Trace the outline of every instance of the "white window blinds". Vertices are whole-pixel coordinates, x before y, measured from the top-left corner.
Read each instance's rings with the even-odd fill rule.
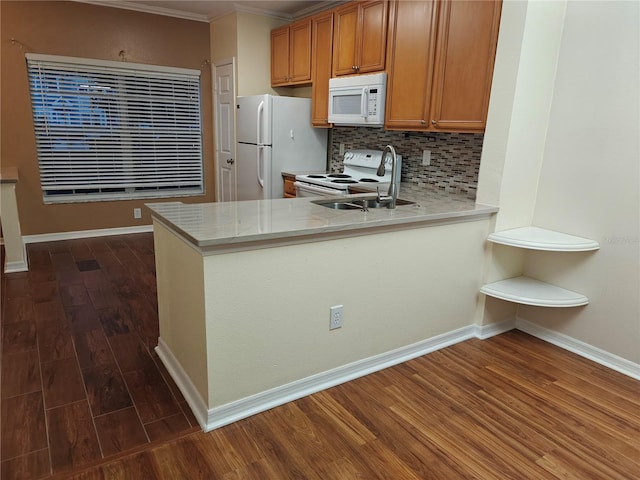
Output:
[[[60,202],[203,194],[203,171],[199,71],[116,62],[106,62],[55,56],[26,54],[42,190],[45,202]]]

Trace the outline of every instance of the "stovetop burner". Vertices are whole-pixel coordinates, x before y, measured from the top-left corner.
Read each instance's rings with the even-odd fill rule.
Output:
[[[333,178],[351,178],[351,176],[347,174],[329,174],[328,177]]]
[[[379,180],[371,178],[362,178],[358,181],[361,182],[366,182],[379,183]]]
[[[321,179],[326,178],[326,175],[312,174],[307,175],[308,178],[312,178]]]

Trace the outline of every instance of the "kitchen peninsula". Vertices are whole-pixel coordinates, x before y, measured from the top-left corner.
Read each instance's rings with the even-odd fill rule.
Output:
[[[160,335],[158,353],[184,394],[204,430],[210,430],[283,403],[406,360],[473,336],[474,322],[478,316],[485,243],[497,208],[478,205],[471,199],[434,190],[425,192],[401,186],[400,197],[416,202],[393,209],[335,210],[313,203],[314,198],[300,198],[201,204],[166,203],[148,204],[153,217],[159,305]],[[329,330],[329,308],[343,305],[343,328]]]

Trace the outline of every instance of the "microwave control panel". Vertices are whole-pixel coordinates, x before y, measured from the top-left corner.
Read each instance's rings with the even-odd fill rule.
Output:
[[[367,116],[373,116],[377,114],[378,108],[378,88],[373,88],[369,90],[368,101]]]

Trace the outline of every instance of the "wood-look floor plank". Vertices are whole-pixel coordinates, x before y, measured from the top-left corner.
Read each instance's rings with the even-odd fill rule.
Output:
[[[387,407],[392,405],[384,406],[377,401],[378,395],[372,395],[360,387],[366,382],[356,383],[352,382],[333,389],[329,392],[361,422],[399,458],[422,478],[446,480],[463,476],[463,472],[460,468],[447,454],[428,442],[421,441],[420,436],[414,434],[414,426],[404,421]]]
[[[74,333],[102,328],[98,313],[91,304],[83,304],[85,305],[71,306],[63,308],[71,328]]]
[[[183,413],[182,412],[145,424],[144,427],[150,440],[151,441],[158,441],[174,437],[176,433],[185,431],[190,429],[191,426]]]
[[[41,364],[43,391],[46,409],[49,409],[85,399],[85,391],[79,367],[76,358],[73,357],[44,363]]]
[[[278,478],[289,479],[298,479],[307,478],[315,480],[320,480],[321,477],[314,471],[297,450],[291,448],[290,444],[286,440],[286,435],[278,425],[273,425],[270,421],[270,416],[268,411],[263,414],[252,417],[244,421],[244,425],[250,435],[254,437],[261,448],[265,450],[265,455],[271,460],[274,471],[277,471]]]
[[[2,341],[3,353],[6,354],[21,352],[37,348],[36,324],[33,318],[23,321],[10,323],[3,325],[2,334]]]
[[[40,362],[48,362],[75,357],[75,353],[71,330],[67,323],[63,324],[58,321],[44,321],[38,323],[37,332],[37,340],[40,357]]]
[[[215,459],[209,459],[203,456],[198,449],[194,447],[193,442],[198,440],[190,438],[188,442],[184,440],[178,441],[171,445],[162,446],[152,450],[152,456],[160,477],[164,480],[171,480],[181,478],[188,478],[194,480],[208,480],[214,478],[218,478],[224,473],[215,470]]]
[[[0,434],[1,452],[1,460],[6,460],[47,448],[47,438],[45,422],[45,415],[42,395],[41,391],[28,394],[2,399],[1,418],[2,429]]]
[[[100,443],[103,455],[106,456],[125,451],[149,442],[148,438],[137,414],[135,408],[130,407],[94,418],[97,433]]]
[[[34,301],[29,295],[28,297],[20,297],[12,299],[3,299],[2,324],[14,323],[16,322],[31,321],[35,318]]]
[[[154,366],[131,371],[124,374],[126,383],[143,423],[148,423],[157,420],[179,413],[180,409],[177,404],[167,385],[163,380],[161,375],[155,367]]]
[[[15,396],[38,391],[42,389],[38,351],[35,349],[25,351],[11,354],[3,354],[2,359],[1,394],[3,398]]]
[[[73,334],[75,348],[80,368],[87,368],[92,366],[96,366],[115,363],[115,359],[112,352],[104,332],[102,328],[94,328],[94,329],[79,331]]]
[[[64,405],[47,411],[48,431],[52,466],[54,473],[78,467],[101,458],[101,452],[87,401],[83,400],[79,402]]]
[[[49,454],[49,450],[45,448],[8,460],[2,461],[0,477],[4,480],[35,480],[49,477],[51,472]]]
[[[32,296],[33,300],[37,303],[46,302],[50,302],[59,299],[59,294],[58,283],[55,279],[44,282],[36,283],[32,283]]]
[[[98,365],[82,369],[82,375],[86,389],[86,393],[93,415],[97,416],[123,409],[132,406],[132,399],[129,391],[118,368],[115,364],[111,363],[112,364]]]

